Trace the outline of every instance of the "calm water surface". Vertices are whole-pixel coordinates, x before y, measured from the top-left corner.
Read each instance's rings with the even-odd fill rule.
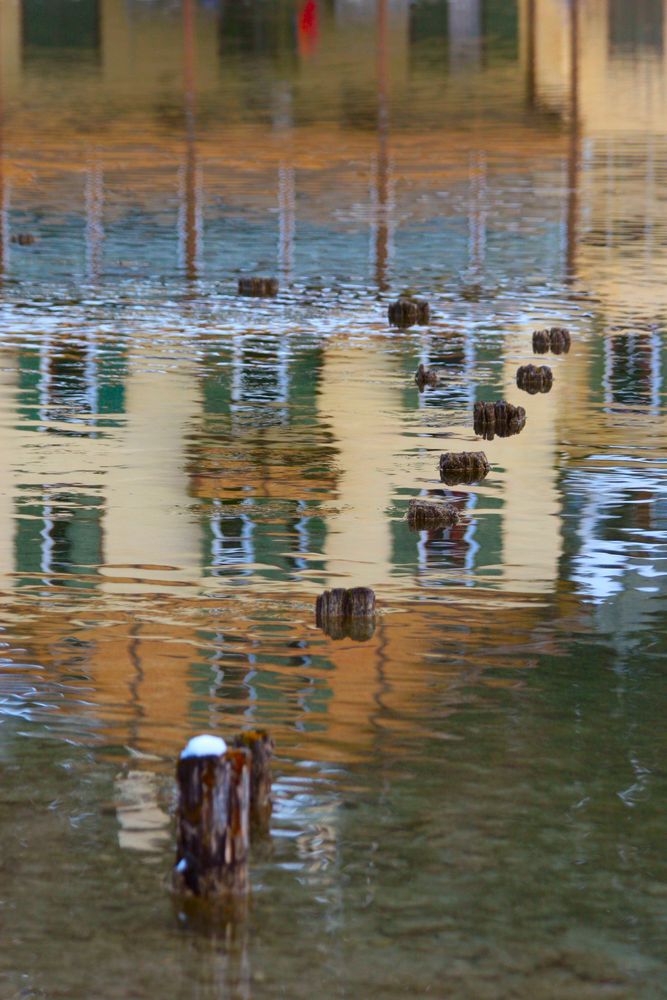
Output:
[[[269,998],[274,997],[667,998],[666,728],[667,578],[667,229],[667,11],[662,1],[367,0],[156,2],[133,0],[0,0],[0,774],[1,778],[0,995],[4,998]],[[275,812],[271,839],[254,847],[250,904],[203,926],[182,914],[172,897],[174,761],[183,742],[198,730],[232,734],[255,724],[270,728],[277,742]],[[314,597],[329,586],[374,586],[382,614],[370,641],[332,640],[314,627]],[[515,387],[516,367],[532,361],[531,332],[555,324],[572,330],[572,351],[539,359],[555,370],[552,392],[530,396]],[[502,397],[526,407],[527,424],[519,436],[483,442],[472,431],[472,404]],[[483,484],[449,488],[437,477],[440,452],[482,447],[493,465]],[[410,497],[446,497],[464,513],[455,529],[412,533],[403,519]],[[386,303],[408,289],[430,299],[434,321],[403,333],[387,327]],[[282,291],[271,301],[237,298],[239,274],[277,274]],[[419,393],[412,377],[420,360],[444,373],[440,387]]]

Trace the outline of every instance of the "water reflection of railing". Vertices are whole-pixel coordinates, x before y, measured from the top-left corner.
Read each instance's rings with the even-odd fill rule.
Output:
[[[661,401],[662,375],[661,366],[663,347],[661,338],[657,332],[649,333],[634,333],[610,335],[604,340],[604,372],[603,381],[605,406],[608,412],[620,406],[636,410],[648,410],[655,415],[659,413]]]

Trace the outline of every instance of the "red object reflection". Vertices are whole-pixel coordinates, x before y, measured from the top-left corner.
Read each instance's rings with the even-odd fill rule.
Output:
[[[316,50],[319,34],[318,11],[316,0],[306,0],[299,10],[298,19],[298,43],[300,55],[309,56]]]

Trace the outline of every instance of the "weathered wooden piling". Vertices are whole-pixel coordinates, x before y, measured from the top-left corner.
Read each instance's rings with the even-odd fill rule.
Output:
[[[240,295],[253,297],[274,297],[277,295],[279,288],[278,280],[274,278],[264,277],[243,277],[238,279],[238,292]]]
[[[325,591],[317,598],[315,611],[316,623],[326,634],[335,639],[348,637],[362,641],[371,637],[375,629],[376,599],[373,590],[363,587],[356,587],[351,589],[337,588]]]
[[[438,528],[454,526],[459,523],[461,516],[457,507],[451,504],[419,498],[412,498],[409,503],[406,516],[409,526],[414,530],[433,530]]]
[[[546,393],[551,390],[553,382],[553,373],[551,368],[545,365],[539,366],[528,364],[518,368],[516,375],[516,382],[518,387],[531,394],[542,393]]]
[[[415,382],[416,382],[420,392],[427,386],[436,387],[440,381],[440,376],[435,370],[426,368],[421,362],[415,374]]]
[[[31,233],[21,233],[13,233],[10,238],[11,243],[23,246],[33,245],[36,241],[36,237]]]
[[[571,344],[571,339],[569,331],[564,328],[552,328],[550,331],[550,345],[552,353],[557,354],[569,352]]]
[[[250,753],[251,759],[250,790],[250,813],[252,824],[263,832],[268,831],[273,802],[272,791],[271,759],[273,755],[274,743],[269,734],[264,730],[247,730],[242,732],[233,739],[234,748],[244,748]]]
[[[484,479],[490,470],[490,464],[484,452],[461,452],[457,453],[451,452],[444,453],[440,456],[439,467],[441,480],[449,485],[472,483]]]
[[[415,325],[427,325],[430,320],[430,308],[427,301],[404,296],[389,305],[388,310],[388,318],[391,325],[402,328],[406,328]]]
[[[225,893],[246,891],[248,883],[248,867],[252,757],[248,748],[227,749],[224,740],[214,736],[202,735],[191,740],[181,754],[177,767],[178,796],[177,831],[177,854],[173,874],[173,882],[175,890],[201,897],[212,897]]]
[[[488,440],[492,440],[495,436],[506,437],[517,434],[524,428],[526,416],[524,408],[502,400],[494,402],[476,402],[474,408],[474,432]]]
[[[551,350],[554,354],[568,353],[571,345],[571,339],[569,331],[565,328],[553,327],[554,328],[534,331],[532,337],[533,353],[546,353]]]

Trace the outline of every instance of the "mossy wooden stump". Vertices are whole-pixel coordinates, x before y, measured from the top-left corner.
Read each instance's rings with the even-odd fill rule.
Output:
[[[243,277],[238,279],[238,293],[243,296],[267,298],[276,296],[278,292],[279,288],[278,280],[274,278],[262,277]]]
[[[532,337],[533,353],[546,353],[550,351],[555,354],[568,353],[571,345],[571,339],[569,331],[565,328],[553,327],[555,328],[534,331]]]
[[[240,749],[245,749],[250,753],[251,759],[250,790],[250,813],[252,824],[262,832],[268,832],[273,803],[272,790],[271,759],[273,755],[274,743],[269,734],[264,730],[247,730],[236,736],[233,741],[234,747]]]
[[[420,392],[427,386],[436,387],[440,381],[440,376],[435,370],[426,368],[423,364],[419,364],[417,371],[415,374],[415,381]]]
[[[468,484],[484,479],[490,470],[490,464],[484,452],[449,452],[441,454],[439,463],[440,479],[449,485]]]
[[[460,522],[461,516],[456,506],[442,502],[418,498],[410,499],[406,516],[409,526],[414,530],[433,530],[440,528],[454,526]]]
[[[518,434],[524,427],[526,418],[525,409],[502,400],[494,402],[477,402],[474,407],[474,432],[487,440],[492,440],[495,436],[506,437]]]
[[[551,390],[553,383],[553,373],[551,368],[545,365],[539,367],[532,364],[528,364],[518,368],[516,376],[516,380],[517,386],[530,394],[542,393],[546,393]]]
[[[348,637],[362,641],[370,638],[375,631],[376,600],[373,589],[362,587],[348,589],[338,588],[325,591],[317,598],[315,611],[316,623],[326,634],[335,639]]]
[[[200,897],[216,897],[226,893],[241,893],[247,891],[252,758],[250,750],[244,748],[226,750],[224,741],[205,736],[193,739],[178,760],[177,779],[179,796],[177,818],[177,853],[173,876],[174,889]],[[225,750],[221,753],[216,753],[216,743]],[[189,750],[199,742],[199,749]]]
[[[388,318],[391,325],[401,328],[407,328],[414,325],[427,325],[430,320],[430,306],[425,300],[402,297],[389,305],[388,310]]]

